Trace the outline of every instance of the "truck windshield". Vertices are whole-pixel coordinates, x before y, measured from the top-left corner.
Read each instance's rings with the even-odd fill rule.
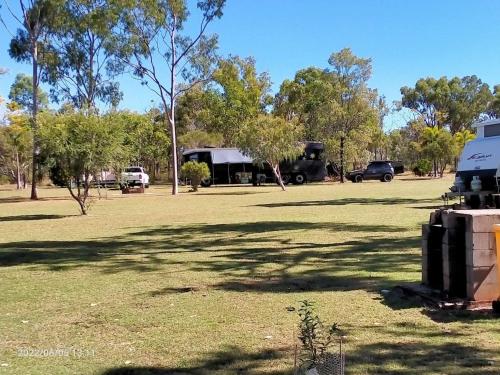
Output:
[[[142,171],[140,167],[130,167],[132,168],[127,168],[126,167],[125,172],[130,173],[141,173]]]

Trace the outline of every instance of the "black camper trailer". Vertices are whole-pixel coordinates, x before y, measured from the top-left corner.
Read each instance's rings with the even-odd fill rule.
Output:
[[[212,184],[237,184],[252,183],[255,185],[262,183],[275,181],[275,177],[270,166],[265,164],[261,166],[256,165],[251,158],[245,155],[236,148],[201,148],[197,149],[190,149],[183,152],[183,162],[192,161],[206,162],[211,172],[211,176],[209,180],[203,181],[202,186],[209,186]],[[324,147],[322,143],[316,142],[305,142],[304,152],[300,157],[293,161],[283,161],[280,165],[280,170],[285,183],[302,184],[306,182],[323,181],[327,174],[325,163],[323,159]]]

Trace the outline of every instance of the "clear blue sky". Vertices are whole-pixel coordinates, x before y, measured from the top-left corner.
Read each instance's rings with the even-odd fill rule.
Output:
[[[400,99],[400,86],[413,85],[420,77],[461,76],[475,74],[492,86],[500,83],[500,0],[423,0],[415,1],[393,0],[353,0],[349,1],[327,0],[227,0],[223,18],[212,25],[209,31],[219,34],[220,53],[255,57],[259,71],[267,71],[272,79],[274,93],[278,90],[280,83],[287,78],[292,78],[297,70],[310,66],[326,67],[329,54],[349,46],[358,56],[373,58],[373,77],[370,84],[391,102]],[[148,108],[157,101],[154,94],[126,75],[119,78],[125,97],[120,107],[141,111]],[[10,35],[2,29],[0,35],[0,66],[9,68],[9,75],[0,78],[0,95],[5,97],[16,73],[21,72],[29,73],[29,66],[17,64],[10,60],[7,52]],[[386,120],[386,126],[390,128],[400,125],[404,116],[396,115]],[[7,18],[5,10],[0,11]]]

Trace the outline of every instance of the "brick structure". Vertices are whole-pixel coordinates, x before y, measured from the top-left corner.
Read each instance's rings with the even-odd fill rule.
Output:
[[[493,231],[494,224],[500,224],[500,209],[490,209],[486,210],[447,210],[437,211],[431,215],[430,224],[424,225],[422,229],[422,282],[431,287],[445,292],[448,296],[462,298],[472,301],[492,301],[500,299],[500,281],[498,272],[495,235]]]

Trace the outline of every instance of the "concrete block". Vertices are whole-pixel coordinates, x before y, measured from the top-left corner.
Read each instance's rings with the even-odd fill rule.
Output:
[[[442,211],[441,215],[442,223],[444,228],[451,228],[455,227],[455,224],[456,218],[453,212],[454,211]]]
[[[466,243],[466,247],[469,251],[484,250],[495,249],[495,237],[494,233],[490,232],[473,232],[467,231],[465,235]]]
[[[471,298],[475,301],[494,301],[500,299],[500,294],[498,286],[498,284],[494,283],[486,283],[488,284],[483,284],[474,291],[473,298]]]
[[[467,267],[467,297],[473,300],[479,301],[480,300],[495,300],[500,298],[500,294],[497,276],[497,269],[496,264],[488,267]]]
[[[492,249],[483,250],[481,249],[475,249],[474,251],[470,251],[466,252],[466,265],[472,267],[489,267],[495,264],[496,260],[496,251]]]
[[[429,279],[428,275],[428,271],[427,264],[422,263],[422,283],[428,285]]]
[[[471,225],[468,225],[472,232],[479,232],[484,233],[491,232],[494,224],[500,224],[500,214],[493,214],[483,213],[483,215],[477,214],[469,216]],[[493,211],[500,211],[500,210],[490,210]],[[483,211],[482,209],[477,211]]]
[[[422,240],[422,255],[423,257],[427,256],[428,252],[428,241],[426,240]]]
[[[428,224],[423,224],[422,227],[422,240],[423,240],[427,241],[429,237],[430,231],[430,225]]]

